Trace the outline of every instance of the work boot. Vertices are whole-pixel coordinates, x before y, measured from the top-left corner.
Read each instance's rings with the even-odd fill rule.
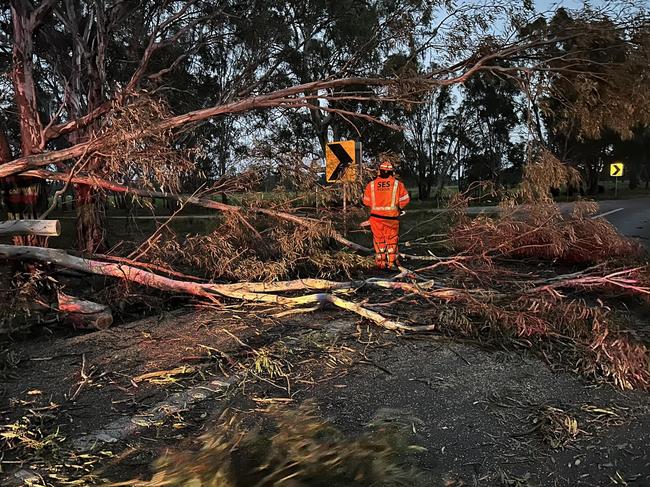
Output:
[[[387,265],[387,261],[386,248],[384,247],[379,247],[378,250],[375,255],[375,259],[376,267],[380,269],[385,269]]]

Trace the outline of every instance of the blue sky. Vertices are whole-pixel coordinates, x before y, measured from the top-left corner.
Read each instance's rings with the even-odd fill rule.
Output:
[[[586,3],[587,3],[594,7],[609,5],[614,5],[618,2],[610,0],[590,0],[586,2],[583,0],[533,0],[538,11],[554,10],[561,6],[570,9],[577,9],[581,7]],[[637,0],[634,2],[629,2],[634,4],[638,7],[650,7],[650,0]]]
[[[563,7],[567,8],[572,9],[578,8],[582,6],[584,2],[576,0],[535,0],[535,4],[538,11],[553,10],[559,7]],[[591,2],[594,3],[599,3],[597,2]]]

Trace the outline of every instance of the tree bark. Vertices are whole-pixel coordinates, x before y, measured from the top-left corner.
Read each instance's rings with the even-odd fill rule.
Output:
[[[90,329],[103,330],[109,328],[113,322],[112,312],[108,306],[80,299],[63,293],[59,291],[57,295],[59,311],[65,314],[66,319],[73,325],[75,329]]]
[[[86,114],[102,114],[102,107],[106,105],[104,93],[105,73],[105,53],[108,41],[108,19],[105,14],[103,1],[92,2],[92,15],[84,16],[72,2],[66,2],[65,14],[68,27],[71,31],[73,41],[72,45],[73,55],[69,79],[71,85],[70,92],[66,98],[67,110],[73,119],[82,120]],[[106,239],[106,203],[104,195],[92,186],[76,183],[73,187],[75,197],[77,214],[75,244],[78,250],[89,253],[104,252],[108,246]],[[83,127],[71,132],[68,138],[72,146],[91,139],[98,130],[98,118],[94,117],[84,123]],[[100,158],[90,156],[86,166],[88,171],[97,170],[101,164]]]
[[[633,158],[628,159],[626,169],[628,170],[629,184],[629,188],[633,190],[639,187],[639,161],[635,157],[631,157]]]
[[[600,174],[599,175],[598,166],[599,166],[597,162],[593,162],[588,165],[588,172],[587,176],[588,182],[588,194],[593,195],[598,194],[598,190]]]
[[[427,200],[430,198],[430,187],[428,183],[426,181],[418,180],[418,199],[422,201]]]
[[[105,200],[104,196],[91,186],[87,185],[75,185],[76,195],[76,212],[77,216],[76,223],[76,248],[82,252],[93,253],[100,253],[105,251],[107,247],[106,233]]]
[[[13,30],[13,44],[11,76],[15,94],[15,101],[18,111],[21,140],[21,157],[27,157],[40,153],[42,127],[38,111],[36,92],[33,76],[33,33],[38,19],[27,2],[16,0],[11,2],[11,10]],[[47,206],[46,188],[41,180],[20,176],[5,179],[5,203],[8,209],[8,218],[12,220],[21,219],[37,219]],[[45,245],[45,239],[32,235],[15,237],[14,242],[18,245]]]
[[[0,169],[5,164],[9,162],[12,158],[11,150],[7,139],[5,131],[0,126]],[[3,205],[6,209],[7,207],[8,192],[11,186],[9,184],[11,180],[10,178],[0,178],[0,195],[2,198]],[[6,216],[4,214],[0,217],[4,218]]]

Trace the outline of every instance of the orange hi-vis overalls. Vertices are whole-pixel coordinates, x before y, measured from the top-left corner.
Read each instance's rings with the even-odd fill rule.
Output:
[[[394,267],[398,254],[399,222],[400,210],[407,206],[410,200],[409,194],[402,182],[392,176],[387,178],[377,178],[368,184],[365,189],[363,200],[364,205],[370,208],[371,213],[369,219],[372,232],[376,266],[381,269]]]

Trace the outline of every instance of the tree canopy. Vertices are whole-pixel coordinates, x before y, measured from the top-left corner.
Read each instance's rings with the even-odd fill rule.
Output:
[[[321,159],[328,141],[351,137],[362,139],[369,160],[386,151],[401,156],[405,176],[413,178],[423,199],[438,191],[449,179],[509,181],[503,172],[518,167],[542,145],[589,174],[590,190],[595,190],[605,159],[617,152],[630,160],[636,180],[648,171],[642,148],[647,147],[649,31],[647,12],[631,3],[614,3],[601,8],[536,13],[530,2],[465,3],[385,0],[331,2],[322,0],[271,2],[260,0],[187,1],[153,0],[146,2],[95,0],[13,0],[0,8],[0,61],[8,68],[0,82],[0,176],[5,178],[5,204],[12,218],[37,217],[46,211],[49,188],[40,180],[20,173],[41,168],[99,178],[136,188],[192,192],[200,185],[241,171],[261,158],[273,165],[280,155],[292,154],[303,161]],[[91,185],[74,184],[80,249],[96,250],[102,247],[102,193]]]

